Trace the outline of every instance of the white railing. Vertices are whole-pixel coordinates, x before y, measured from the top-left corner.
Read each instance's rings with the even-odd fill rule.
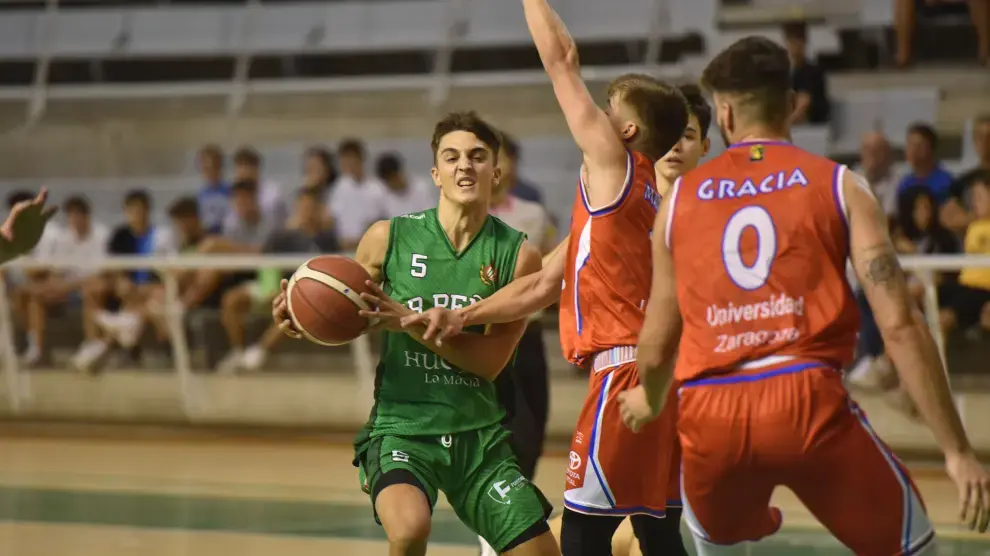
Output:
[[[160,271],[166,292],[166,318],[170,333],[178,388],[184,407],[189,408],[196,396],[188,346],[178,300],[178,286],[169,270],[186,270],[207,269],[233,271],[266,268],[293,270],[307,260],[307,256],[244,256],[232,255],[220,257],[191,255],[155,257],[110,257],[93,263],[93,268],[104,270],[152,269]],[[900,258],[903,267],[917,275],[925,285],[924,313],[945,362],[944,340],[938,317],[935,274],[940,271],[956,271],[969,267],[990,268],[990,256],[935,255],[931,256],[908,256]],[[30,395],[22,385],[22,379],[14,346],[14,330],[9,300],[4,294],[0,299],[0,350],[3,354],[4,374],[12,411],[17,412],[21,402]],[[364,335],[349,345],[360,380],[364,383],[373,379],[374,363],[368,339]],[[9,263],[3,268],[80,268],[80,263],[42,262],[23,259]],[[0,291],[7,291],[3,275],[0,272]]]

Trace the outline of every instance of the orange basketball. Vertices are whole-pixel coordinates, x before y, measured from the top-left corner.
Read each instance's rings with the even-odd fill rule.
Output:
[[[359,295],[364,292],[371,293],[365,282],[372,279],[359,263],[347,257],[332,255],[323,255],[311,259],[298,268],[289,281],[286,297],[290,315],[295,326],[308,340],[321,345],[333,346],[347,343],[361,335],[370,325],[369,319],[359,316],[359,310],[372,308]]]

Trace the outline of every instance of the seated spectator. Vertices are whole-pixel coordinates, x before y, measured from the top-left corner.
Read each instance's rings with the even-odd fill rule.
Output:
[[[240,370],[257,371],[264,363],[270,350],[280,341],[283,335],[275,325],[271,325],[258,342],[246,348],[245,319],[253,309],[266,314],[270,311],[271,301],[280,291],[280,282],[283,277],[288,279],[292,272],[284,273],[277,269],[264,269],[259,272],[256,280],[245,282],[226,291],[223,295],[221,306],[221,319],[228,336],[231,351],[218,365],[217,372],[230,373]],[[298,223],[296,227],[272,232],[261,249],[262,254],[284,254],[333,253],[340,249],[333,230],[325,226],[323,202],[317,191],[312,189],[303,189],[298,195],[291,220]]]
[[[110,271],[94,277],[86,283],[83,293],[85,303],[108,310],[94,311],[91,317],[83,313],[88,322],[83,325],[100,329],[95,337],[86,339],[70,362],[79,371],[88,373],[96,371],[106,355],[115,344],[127,349],[134,347],[140,339],[143,330],[141,312],[150,289],[158,279],[151,270],[133,270],[129,271]],[[149,256],[162,254],[167,250],[168,232],[153,225],[150,219],[151,203],[149,195],[144,190],[135,190],[126,194],[124,201],[125,224],[115,229],[111,235],[107,249],[110,255],[121,256]],[[119,308],[117,312],[110,311],[114,308]]]
[[[903,191],[899,198],[899,205],[897,218],[892,236],[895,247],[900,254],[906,255],[925,254],[923,255],[960,253],[960,246],[956,236],[942,225],[936,217],[936,202],[930,190],[923,186],[914,186]],[[937,275],[936,279],[939,284],[940,299],[946,299],[949,292],[954,285],[956,276],[952,273],[945,275]],[[909,287],[919,304],[923,303],[924,286],[915,276],[909,276]]]
[[[280,226],[285,222],[288,216],[288,209],[282,194],[281,184],[271,180],[263,179],[261,172],[262,168],[262,162],[261,155],[251,147],[241,147],[234,154],[234,182],[252,181],[257,184],[258,200],[261,210],[267,219],[276,223]],[[228,220],[233,218],[228,214]]]
[[[377,176],[386,185],[386,194],[384,198],[384,218],[391,218],[407,214],[419,212],[435,207],[437,203],[438,189],[433,184],[418,176],[410,178],[405,172],[400,157],[395,153],[387,153],[378,158],[377,165]]]
[[[94,274],[89,265],[105,256],[109,234],[107,228],[92,221],[89,203],[82,197],[72,196],[62,205],[67,225],[63,228],[55,228],[38,246],[34,255],[39,262],[71,263],[80,265],[73,268],[61,267],[39,272],[26,288],[27,349],[23,356],[23,363],[30,368],[51,363],[46,349],[45,332],[48,314],[51,309],[79,302],[83,285]],[[86,302],[83,306],[85,329],[85,337],[91,339],[97,336],[92,319],[95,308]]]
[[[990,268],[980,267],[971,267],[962,269],[959,275],[957,288],[946,307],[941,312],[941,323],[946,332],[959,328],[966,330],[978,325],[985,331],[990,331]],[[973,220],[966,233],[964,244],[965,254],[982,255],[990,255],[990,180],[973,182],[969,189],[969,205],[972,206]]]
[[[503,146],[499,160],[499,167],[503,170],[500,182],[506,186],[512,196],[543,205],[542,192],[538,187],[520,178],[518,174],[518,165],[521,159],[521,153],[519,144],[513,137],[507,134],[503,134]]]
[[[941,219],[947,227],[961,236],[965,233],[972,216],[970,209],[965,203],[970,185],[977,181],[984,181],[990,173],[990,114],[984,114],[976,118],[974,123],[972,141],[978,160],[978,165],[962,174],[953,182],[950,188],[951,198],[943,208]]]
[[[896,62],[898,67],[905,68],[912,63],[914,31],[919,17],[929,18],[965,12],[968,7],[978,40],[977,56],[980,64],[990,68],[990,4],[985,0],[895,0],[895,27],[897,42]]]
[[[793,110],[790,118],[792,125],[809,124],[827,124],[830,119],[830,101],[828,95],[826,73],[807,57],[807,24],[801,20],[784,24],[783,29],[785,44],[790,57],[792,69],[792,87],[796,94]]]
[[[866,178],[885,213],[890,217],[897,215],[897,185],[892,170],[893,157],[890,144],[881,132],[872,132],[864,135],[861,145],[860,156],[860,164],[855,170]]]
[[[229,198],[230,194],[229,185],[224,179],[223,173],[224,167],[224,157],[222,149],[216,145],[206,145],[200,149],[197,159],[199,170],[203,180],[203,184],[198,194],[198,204],[200,213],[207,230],[212,233],[220,233],[224,220],[229,212]]]
[[[909,128],[906,140],[905,154],[910,170],[908,174],[902,178],[898,186],[898,195],[908,188],[917,185],[925,186],[931,192],[939,206],[948,200],[950,187],[953,181],[953,176],[942,167],[936,155],[936,150],[938,146],[938,137],[936,131],[930,125],[922,123],[915,123]]]
[[[26,271],[19,268],[5,268],[0,271],[4,276],[4,280],[11,303],[12,315],[19,325],[24,321],[27,310],[27,289],[25,288],[31,277],[40,275],[43,271],[39,270]],[[34,257],[41,247],[60,231],[59,223],[53,221],[48,223],[38,244],[32,252],[27,254],[29,258]],[[35,194],[25,190],[19,190],[9,193],[6,200],[8,212],[16,205],[22,202],[29,201],[35,198]]]
[[[304,180],[303,187],[317,190],[324,202],[332,186],[339,176],[332,153],[327,149],[321,146],[312,146],[306,150],[304,157]]]
[[[356,249],[358,243],[365,232],[373,223],[386,218],[385,213],[384,201],[386,194],[384,185],[376,178],[367,175],[365,171],[365,149],[363,143],[354,139],[343,140],[338,149],[338,155],[341,168],[341,175],[332,187],[328,200],[329,211],[334,220],[338,239],[344,251],[350,252]]]

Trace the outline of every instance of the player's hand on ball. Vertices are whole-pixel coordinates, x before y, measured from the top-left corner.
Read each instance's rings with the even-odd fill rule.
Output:
[[[279,330],[289,337],[296,339],[302,338],[301,334],[294,326],[288,310],[287,295],[288,280],[282,279],[280,285],[280,293],[272,300],[272,314],[274,323],[278,326]]]
[[[463,329],[465,322],[463,317],[455,311],[440,307],[435,307],[425,312],[412,314],[400,320],[404,328],[426,325],[426,330],[423,334],[423,340],[433,339],[439,347],[445,338],[459,334]]]
[[[372,293],[361,293],[361,298],[372,306],[372,310],[361,310],[358,315],[371,319],[378,319],[377,324],[372,330],[386,329],[392,331],[402,331],[401,318],[411,315],[413,311],[406,306],[392,298],[381,289],[378,285],[371,281],[365,282]]]
[[[946,455],[946,467],[949,477],[956,485],[959,492],[960,506],[960,517],[963,523],[971,530],[986,532],[990,523],[990,475],[980,464],[972,452]]]
[[[659,411],[654,409],[650,404],[644,387],[640,385],[618,394],[618,399],[620,406],[620,413],[624,423],[634,432],[638,432],[640,428],[651,421],[658,415]]]

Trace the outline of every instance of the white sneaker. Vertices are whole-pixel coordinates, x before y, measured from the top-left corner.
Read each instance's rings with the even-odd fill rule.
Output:
[[[129,312],[123,312],[115,314],[104,311],[102,311],[95,316],[96,324],[113,338],[122,347],[126,349],[134,348],[142,336],[144,325],[143,319],[138,314]]]
[[[240,349],[234,349],[227,354],[218,364],[216,368],[217,374],[222,374],[227,375],[234,374],[243,367],[244,351]]]
[[[266,362],[268,353],[261,345],[252,345],[244,352],[241,363],[244,370],[249,371],[258,371],[264,364]]]
[[[30,340],[26,349],[20,359],[20,363],[25,367],[33,367],[40,363],[43,355],[40,349],[36,343]]]
[[[83,342],[77,353],[70,359],[70,365],[78,371],[84,373],[91,373],[98,370],[98,364],[100,361],[109,350],[110,346],[107,342],[99,340],[90,340]]]

